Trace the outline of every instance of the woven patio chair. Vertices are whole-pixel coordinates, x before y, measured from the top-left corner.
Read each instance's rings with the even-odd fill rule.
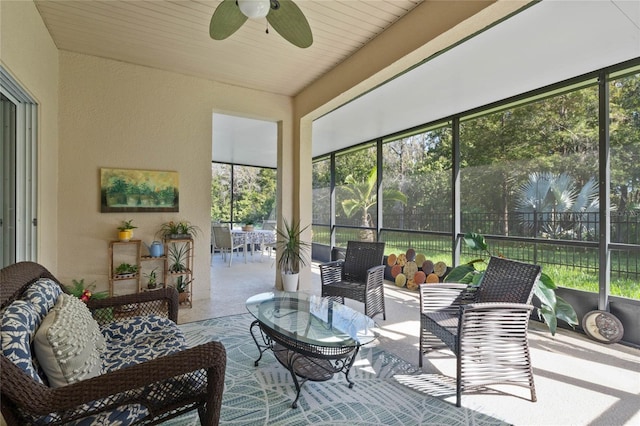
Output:
[[[0,350],[1,410],[7,425],[47,424],[58,425],[95,421],[101,424],[110,424],[110,413],[120,414],[130,412],[131,416],[120,420],[117,424],[156,424],[196,409],[202,425],[210,426],[219,424],[226,365],[226,352],[222,343],[213,341],[147,360],[137,360],[129,365],[63,386],[52,387],[34,376],[37,372],[26,369],[24,363],[16,364],[16,351],[8,356]],[[21,322],[6,312],[35,304],[22,299],[31,286],[43,279],[48,279],[64,289],[56,278],[43,266],[32,262],[20,262],[0,270],[0,310],[4,335],[2,342],[14,345],[22,334],[28,334],[30,325],[38,326],[37,311],[30,307]],[[161,321],[170,320],[175,324],[178,314],[178,294],[174,288],[163,289],[102,299],[91,299],[85,302],[99,326],[109,326],[112,322],[127,321],[134,325],[137,318],[151,317]],[[31,301],[49,300],[51,294],[32,294]],[[159,343],[157,338],[148,342],[156,348]]]
[[[277,238],[277,222],[274,220],[265,220],[262,224],[262,231],[273,231],[275,238]],[[263,255],[266,250],[268,257],[271,257],[271,253],[276,254],[277,242],[265,242],[261,248]]]
[[[531,303],[535,284],[541,273],[540,266],[500,258],[491,257],[480,285],[476,288],[470,285],[450,283],[420,285],[420,333],[419,366],[422,367],[423,354],[442,347],[449,348],[457,357],[456,382],[456,406],[461,407],[461,393],[469,389],[497,384],[510,384],[530,388],[532,402],[536,402],[536,396],[528,343],[527,333],[529,317],[533,307]]]
[[[366,315],[372,318],[376,315],[382,313],[386,321],[386,316],[384,298],[384,266],[383,261],[385,242],[370,242],[348,241],[345,259],[327,263],[320,265],[320,271],[322,287],[321,296],[329,297],[344,304],[344,297],[364,303],[364,310]]]
[[[230,228],[229,224],[213,224],[212,225],[213,238],[215,239],[216,248],[220,250],[225,261],[228,253],[229,257],[229,267],[231,267],[233,251],[239,252],[240,249],[243,249],[244,260],[246,264],[247,259],[246,256],[247,248],[244,241],[240,243],[239,242],[235,242]]]

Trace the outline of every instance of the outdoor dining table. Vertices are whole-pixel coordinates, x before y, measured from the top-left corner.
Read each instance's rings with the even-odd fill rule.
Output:
[[[232,229],[231,231],[234,245],[241,244],[250,251],[252,257],[256,246],[259,245],[263,249],[266,244],[272,244],[276,242],[276,233],[272,230],[257,230],[247,231]]]

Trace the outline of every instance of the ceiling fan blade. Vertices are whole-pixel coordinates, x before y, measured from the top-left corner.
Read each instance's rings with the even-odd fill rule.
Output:
[[[310,26],[306,18],[297,5],[290,0],[279,0],[280,7],[276,9],[272,9],[267,16],[267,20],[272,27],[285,39],[296,46],[303,48],[309,47],[313,42],[313,38]]]
[[[237,31],[248,18],[242,13],[237,5],[235,0],[223,0],[213,13],[210,23],[210,37],[216,40],[221,40],[225,39]]]

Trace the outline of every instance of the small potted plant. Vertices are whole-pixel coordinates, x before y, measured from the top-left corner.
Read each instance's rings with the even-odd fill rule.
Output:
[[[154,268],[152,271],[147,274],[144,276],[148,279],[147,286],[148,289],[155,289],[157,286],[157,274],[156,269],[158,268]]]
[[[179,303],[184,303],[189,301],[190,293],[191,292],[187,291],[189,285],[192,281],[192,279],[186,279],[183,275],[177,277],[176,282],[176,287],[175,287],[178,292],[179,296]]]
[[[169,271],[172,273],[183,273],[188,272],[186,264],[187,257],[190,250],[187,244],[180,244],[172,243],[168,249]]]
[[[250,232],[254,230],[254,222],[250,220],[246,221],[244,226],[242,226],[242,230],[246,232]]]
[[[122,225],[117,228],[119,231],[118,236],[119,240],[125,242],[130,241],[133,237],[133,229],[134,229],[138,228],[136,226],[132,225],[132,220],[124,220],[126,221],[122,221]]]
[[[277,243],[277,249],[280,254],[278,261],[278,265],[281,271],[284,291],[296,291],[298,284],[298,278],[300,267],[307,265],[307,259],[308,251],[311,246],[310,243],[301,240],[301,235],[308,227],[301,228],[299,223],[294,221],[290,225],[285,218],[283,229],[277,228],[279,239]]]
[[[121,263],[121,264],[117,266],[114,272],[115,272],[116,277],[121,278],[130,278],[135,276],[138,270],[138,266],[136,265],[132,265],[128,263]]]
[[[159,233],[166,239],[180,239],[197,237],[200,233],[200,229],[196,225],[192,225],[189,221],[181,220],[183,221],[173,221],[167,222],[162,224]]]

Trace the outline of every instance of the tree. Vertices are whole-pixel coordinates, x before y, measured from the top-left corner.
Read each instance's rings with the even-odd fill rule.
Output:
[[[368,209],[377,204],[377,168],[373,167],[365,181],[358,181],[351,175],[347,176],[345,180],[346,185],[342,189],[352,198],[347,198],[342,201],[342,207],[347,217],[351,217],[358,211],[361,215],[361,227],[368,228],[374,227]],[[386,201],[397,201],[406,204],[406,196],[397,190],[391,189],[384,189],[382,198]],[[373,234],[371,230],[361,232],[361,240],[373,240]]]
[[[550,238],[583,239],[584,234],[593,237],[597,236],[597,228],[588,228],[585,224],[597,224],[595,220],[583,221],[579,213],[593,213],[599,211],[598,184],[594,179],[590,179],[579,189],[574,179],[566,173],[557,174],[546,172],[540,173],[534,172],[529,175],[529,180],[521,187],[517,197],[517,211],[521,213],[522,221],[526,227],[533,230],[536,237],[539,229]]]
[[[640,153],[640,72],[614,81],[610,84],[610,140],[612,153],[611,157],[611,185],[612,189],[611,198],[612,206],[620,213],[640,210],[640,162],[636,161]]]
[[[231,221],[231,190],[230,186],[231,180],[231,166],[226,164],[212,163],[211,204],[211,219],[214,221],[218,221],[227,222]]]

